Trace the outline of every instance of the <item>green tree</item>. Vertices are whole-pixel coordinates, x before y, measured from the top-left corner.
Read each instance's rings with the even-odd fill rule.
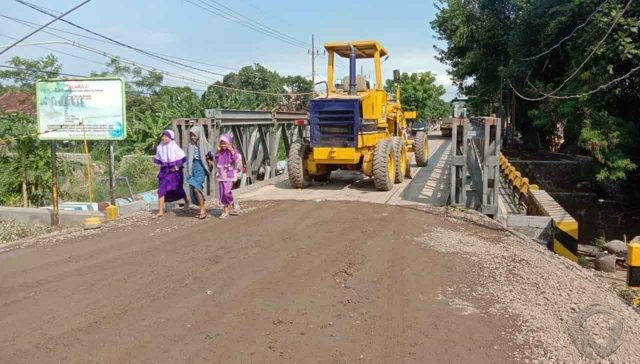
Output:
[[[637,135],[640,122],[634,107],[640,100],[640,77],[637,73],[597,93],[587,93],[640,65],[640,38],[638,30],[640,3],[626,0],[610,0],[606,2],[595,0],[440,0],[436,19],[430,24],[447,46],[438,52],[438,59],[450,66],[450,73],[461,91],[470,97],[471,108],[478,113],[486,114],[498,108],[517,111],[512,117],[528,141],[542,141],[540,146],[553,150],[561,148],[590,154],[598,164],[597,179],[602,182],[621,181],[636,168],[640,155],[629,136]],[[511,91],[510,84],[526,97],[539,100],[532,101],[524,100]],[[544,94],[558,96],[586,94],[572,99],[555,99]],[[598,45],[613,24],[612,31],[602,44]]]
[[[15,205],[19,204],[27,208],[32,205],[39,206],[50,200],[50,191],[51,179],[50,168],[51,158],[49,148],[47,144],[38,140],[35,119],[21,113],[12,113],[10,114],[0,114],[0,134],[2,138],[0,142],[0,168],[3,172],[0,176],[0,204]]]
[[[162,85],[164,78],[162,72],[151,70],[153,71],[144,71],[141,67],[128,65],[122,62],[119,57],[113,57],[106,64],[107,70],[102,72],[92,72],[90,76],[99,77],[115,76],[124,78],[126,82],[126,90],[128,93],[141,94],[149,94],[158,90]]]
[[[445,117],[450,114],[450,108],[446,102],[440,98],[447,92],[443,86],[435,84],[436,79],[434,74],[430,72],[424,72],[422,73],[402,73],[400,80],[400,87],[401,103],[404,108],[417,111],[418,118],[423,119],[439,119]],[[393,80],[390,79],[385,81],[385,90],[389,93],[395,95],[396,91],[396,86]]]
[[[149,96],[136,96],[129,99],[128,128],[129,140],[126,147],[120,152],[130,152],[134,151],[148,153],[153,153],[163,130],[171,127],[172,118],[192,118],[204,116],[204,108],[200,98],[188,87],[163,87]]]
[[[62,67],[54,55],[50,54],[46,56],[36,59],[29,59],[16,56],[11,58],[7,63],[15,69],[0,70],[0,80],[10,80],[16,86],[26,89],[33,90],[35,86],[35,81],[39,79],[57,78]]]
[[[302,97],[281,96],[288,93],[311,93],[313,88],[312,82],[300,76],[289,76],[283,77],[276,72],[267,69],[258,63],[251,66],[245,66],[236,73],[229,73],[222,80],[215,83],[216,86],[209,86],[202,98],[206,108],[218,108],[264,110],[282,109],[291,110],[301,110],[306,109],[310,97],[306,95]],[[269,94],[250,93],[231,90],[236,89],[264,92]],[[228,88],[217,87],[222,86]]]

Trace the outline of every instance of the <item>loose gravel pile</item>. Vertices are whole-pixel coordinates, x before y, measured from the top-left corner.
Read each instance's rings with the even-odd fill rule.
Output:
[[[614,291],[596,278],[588,270],[557,256],[531,241],[506,232],[485,218],[454,211],[449,215],[451,219],[475,220],[488,227],[485,233],[478,235],[477,228],[467,234],[459,231],[455,232],[440,228],[423,236],[418,242],[444,253],[463,255],[478,267],[477,280],[464,287],[451,287],[449,294],[463,301],[477,296],[490,297],[494,303],[484,312],[498,316],[506,316],[518,322],[521,332],[505,333],[528,349],[516,350],[515,358],[528,362],[528,358],[534,358],[533,362],[546,363],[640,363],[640,315],[620,300]],[[453,303],[456,298],[449,298]]]
[[[0,220],[0,243],[5,243],[28,237],[37,236],[44,234],[50,231],[47,226],[32,224],[27,224],[19,221],[11,220]]]

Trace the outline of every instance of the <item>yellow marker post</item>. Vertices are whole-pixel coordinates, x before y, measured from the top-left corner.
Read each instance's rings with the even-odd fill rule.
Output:
[[[113,221],[117,219],[118,215],[118,210],[117,206],[111,205],[110,205],[105,209],[106,219],[108,221]]]
[[[632,287],[640,287],[640,242],[636,242],[632,241],[632,242],[628,244],[627,261],[628,268],[627,273],[627,284]]]

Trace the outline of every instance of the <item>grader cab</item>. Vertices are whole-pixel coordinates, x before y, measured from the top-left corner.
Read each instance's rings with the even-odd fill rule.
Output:
[[[387,55],[386,49],[376,40],[363,41],[326,43],[325,48],[328,55],[327,84],[327,94],[311,100],[309,111],[310,138],[292,144],[287,160],[289,179],[293,188],[303,188],[309,186],[313,178],[317,181],[328,181],[333,170],[357,170],[374,179],[375,186],[378,190],[387,191],[410,175],[411,154],[415,154],[415,161],[418,166],[426,166],[428,158],[427,134],[421,131],[411,141],[407,128],[407,119],[415,119],[417,113],[404,111],[400,103],[399,78],[399,71],[393,71],[396,82],[395,100],[391,100],[388,94],[383,88],[381,65],[381,58]],[[365,78],[356,74],[356,60],[373,59],[375,71],[375,83],[373,89]],[[349,75],[343,79],[341,83],[334,83],[334,62],[336,56],[349,59]]]

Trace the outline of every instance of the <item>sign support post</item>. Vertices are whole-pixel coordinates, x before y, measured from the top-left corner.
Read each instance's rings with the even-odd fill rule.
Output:
[[[52,227],[59,227],[59,212],[58,189],[57,164],[57,141],[53,140],[51,142],[51,157],[52,179],[52,196],[53,210]]]
[[[115,170],[114,149],[114,145],[113,141],[109,141],[109,177],[110,199],[110,203],[112,206],[116,206],[115,195]]]

